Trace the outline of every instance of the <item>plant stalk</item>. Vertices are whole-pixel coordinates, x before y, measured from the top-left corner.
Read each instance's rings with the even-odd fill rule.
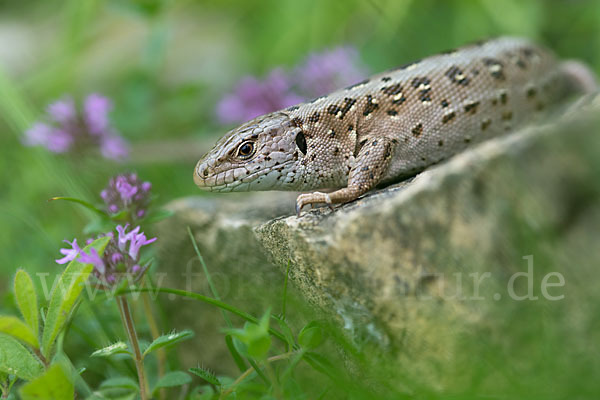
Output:
[[[126,297],[118,295],[117,300],[123,324],[127,333],[134,352],[134,360],[136,367],[138,376],[141,400],[148,400],[147,392],[148,391],[143,362],[143,358],[141,353],[137,336],[131,313]]]

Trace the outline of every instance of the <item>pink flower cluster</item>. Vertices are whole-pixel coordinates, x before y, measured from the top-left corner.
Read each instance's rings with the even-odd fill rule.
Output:
[[[357,50],[351,47],[345,46],[326,51],[310,54],[302,64],[290,71],[279,68],[273,69],[263,80],[250,76],[242,78],[232,93],[225,95],[217,105],[216,112],[218,120],[224,124],[245,122],[255,117],[292,106],[308,99],[324,95],[364,79],[368,72],[359,59]]]
[[[113,107],[112,102],[106,97],[93,93],[85,98],[81,112],[78,111],[72,98],[68,97],[50,104],[47,108],[48,115],[50,122],[37,122],[25,132],[23,143],[29,146],[42,146],[55,153],[65,153],[71,151],[80,151],[86,148],[98,147],[103,157],[111,159],[125,159],[128,155],[128,145],[112,126],[108,116]]]
[[[127,220],[134,221],[145,217],[151,198],[151,183],[146,181],[141,181],[135,173],[122,174],[112,177],[109,181],[108,185],[102,190],[100,194],[107,207],[107,211],[111,214],[117,214],[126,210],[129,214]]]
[[[61,265],[74,260],[84,263],[88,263],[94,266],[93,274],[104,286],[112,286],[119,282],[122,277],[130,276],[137,280],[141,278],[147,267],[140,266],[140,249],[144,246],[149,244],[155,242],[157,238],[148,239],[144,233],[140,231],[139,226],[127,233],[128,224],[124,226],[120,225],[116,227],[117,235],[116,239],[113,231],[101,236],[109,236],[110,240],[102,256],[93,247],[87,253],[79,246],[76,239],[71,242],[64,240],[72,247],[60,249],[60,252],[64,257],[55,261]],[[87,244],[91,243],[94,239],[88,239]]]

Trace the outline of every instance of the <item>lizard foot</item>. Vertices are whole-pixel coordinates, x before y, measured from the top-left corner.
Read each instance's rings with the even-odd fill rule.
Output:
[[[296,211],[297,217],[300,217],[302,208],[306,205],[309,204],[323,203],[327,204],[332,211],[334,210],[332,201],[328,193],[316,192],[312,193],[302,194],[297,197],[296,206]]]

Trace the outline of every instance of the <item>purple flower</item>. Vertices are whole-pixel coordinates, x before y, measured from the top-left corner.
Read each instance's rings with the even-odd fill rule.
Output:
[[[91,248],[89,253],[82,252],[78,260],[79,262],[94,265],[95,271],[100,275],[104,275],[106,270],[105,264],[103,260],[99,255],[95,248]]]
[[[65,99],[57,101],[48,105],[47,111],[50,116],[52,120],[60,124],[69,124],[73,123],[76,119],[76,114],[77,114],[73,99],[67,96]]]
[[[274,69],[263,81],[251,76],[242,79],[233,92],[223,97],[217,105],[216,113],[220,123],[239,123],[250,120],[257,116],[283,109],[311,98],[320,96],[362,80],[368,73],[367,69],[361,64],[356,49],[349,47],[339,47],[331,50],[312,54],[307,57],[303,64],[295,68],[289,73],[280,68]]]
[[[158,238],[147,239],[144,233],[135,234],[130,237],[130,241],[129,254],[132,259],[137,259],[140,248],[143,246],[154,242]]]
[[[72,98],[66,97],[48,105],[47,110],[49,123],[36,123],[25,132],[23,143],[28,146],[42,146],[55,153],[62,153],[81,150],[92,147],[98,147],[103,157],[117,160],[126,158],[129,150],[126,142],[119,136],[111,125],[108,114],[112,108],[112,104],[109,99],[98,94],[91,94],[84,101],[82,113],[78,111]]]
[[[292,90],[292,81],[282,69],[278,68],[272,71],[265,79],[261,81],[254,77],[250,76],[243,78],[237,86],[232,94],[227,95],[217,104],[217,115],[221,123],[230,123],[246,121],[258,116],[264,114],[294,105],[304,100]]]
[[[55,153],[63,153],[67,151],[71,148],[74,139],[64,131],[44,123],[37,123],[25,132],[25,136],[23,140],[23,144],[30,146],[36,146],[40,145]]]
[[[136,281],[141,279],[147,268],[140,265],[140,251],[142,247],[151,243],[155,242],[157,238],[147,239],[145,233],[141,232],[139,226],[127,233],[128,225],[123,226],[119,225],[116,229],[118,235],[115,236],[113,232],[109,232],[101,236],[110,238],[102,256],[98,252],[95,248],[91,248],[87,251],[83,250],[77,245],[77,241],[67,242],[71,245],[72,249],[60,249],[60,251],[65,257],[56,261],[57,263],[62,264],[76,259],[79,262],[93,265],[93,275],[98,281],[101,287],[105,288],[114,284],[118,283],[121,279],[131,277]]]
[[[101,135],[110,129],[110,124],[108,114],[112,109],[112,104],[109,99],[96,93],[92,93],[85,99],[83,109],[84,107],[84,117],[91,135]]]
[[[103,157],[110,159],[118,160],[127,158],[129,152],[129,148],[127,142],[122,138],[114,134],[107,135],[103,136],[100,143],[100,150]]]
[[[146,214],[147,207],[149,206],[151,195],[150,191],[152,186],[150,182],[142,182],[134,172],[129,174],[123,174],[112,177],[109,182],[106,188],[101,191],[100,195],[105,203],[107,209],[110,214],[117,214],[124,211],[127,211],[127,218],[132,221],[143,218]]]
[[[75,239],[71,242],[67,241],[69,240],[65,240],[63,241],[69,244],[70,244],[72,248],[70,249],[64,249],[64,248],[59,250],[61,254],[63,254],[65,257],[55,260],[58,264],[64,264],[73,260],[81,253],[81,249],[78,245],[76,239]]]
[[[294,76],[299,89],[309,97],[316,97],[324,95],[357,82],[365,78],[369,73],[359,59],[357,50],[355,48],[347,47],[338,47],[331,50],[309,55],[301,66],[297,67]]]

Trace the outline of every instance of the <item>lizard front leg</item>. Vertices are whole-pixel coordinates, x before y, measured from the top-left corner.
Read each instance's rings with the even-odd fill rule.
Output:
[[[397,143],[396,139],[391,139],[379,137],[368,137],[361,140],[359,149],[354,167],[349,172],[348,184],[347,187],[328,193],[317,192],[302,194],[297,197],[296,206],[297,217],[299,216],[303,207],[308,204],[326,203],[333,210],[333,204],[350,202],[375,187],[381,180],[389,166],[393,151]]]

